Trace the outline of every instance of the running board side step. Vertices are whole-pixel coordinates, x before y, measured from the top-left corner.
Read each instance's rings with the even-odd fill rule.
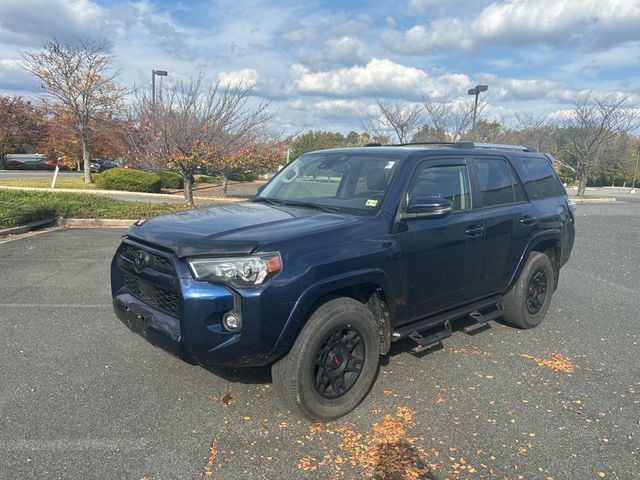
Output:
[[[502,315],[502,310],[500,305],[503,299],[501,295],[496,295],[468,305],[402,326],[394,330],[391,339],[394,342],[406,337],[410,337],[414,340],[422,338],[429,340],[435,336],[441,336],[443,337],[429,343],[434,343],[451,335],[451,321],[470,316],[479,323],[485,323],[490,320],[494,320]],[[443,329],[425,337],[418,332],[437,328]],[[492,309],[489,313],[483,314],[479,312],[485,310]]]
[[[428,346],[437,343],[446,338],[450,337],[452,334],[452,330],[450,322],[448,320],[442,325],[442,329],[439,330],[427,336],[423,336],[420,332],[416,331],[413,332],[408,336],[417,343],[422,346]]]

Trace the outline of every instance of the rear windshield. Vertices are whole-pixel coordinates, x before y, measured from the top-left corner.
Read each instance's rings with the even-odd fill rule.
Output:
[[[530,199],[536,199],[553,197],[566,195],[566,191],[552,166],[547,158],[533,157],[514,159],[512,163],[516,171],[523,183],[526,192]]]

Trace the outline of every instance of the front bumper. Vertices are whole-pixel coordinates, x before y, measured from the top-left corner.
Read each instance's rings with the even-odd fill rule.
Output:
[[[294,304],[275,304],[267,300],[262,289],[233,290],[225,286],[193,280],[185,263],[169,253],[148,247],[126,239],[114,257],[111,268],[111,282],[114,310],[117,316],[129,329],[145,338],[148,342],[165,350],[187,362],[209,367],[220,366],[236,367],[265,365],[273,361],[281,353],[274,349],[280,334],[282,325],[289,315]],[[162,258],[164,273],[147,269],[140,271],[121,253],[128,246],[138,248]],[[243,321],[242,330],[238,333],[227,332],[222,325],[222,316],[231,310],[240,311]],[[175,270],[173,274],[166,273],[171,269]]]
[[[145,338],[148,342],[169,352],[189,363],[193,364],[198,363],[186,351],[183,346],[181,340],[179,320],[158,310],[152,309],[128,293],[122,293],[113,298],[113,305],[116,315],[129,329]]]

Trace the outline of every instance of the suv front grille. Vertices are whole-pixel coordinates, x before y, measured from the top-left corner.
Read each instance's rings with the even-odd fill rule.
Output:
[[[124,275],[125,284],[131,295],[135,296],[149,305],[154,307],[166,313],[175,317],[179,317],[180,311],[180,299],[177,293],[153,285],[141,279],[128,274]]]
[[[146,268],[168,274],[174,274],[175,272],[170,259],[159,255],[154,254],[146,250],[141,249],[131,245],[126,245],[122,251],[121,255],[134,263],[136,256],[140,251],[143,251],[149,260],[149,262]]]

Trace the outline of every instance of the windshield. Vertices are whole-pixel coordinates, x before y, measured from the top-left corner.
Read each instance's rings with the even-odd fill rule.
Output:
[[[334,210],[360,214],[373,214],[378,210],[386,194],[391,178],[399,163],[397,155],[389,155],[335,152],[314,152],[299,157],[284,168],[262,191],[254,200],[286,204],[303,204],[310,207],[316,206]]]

